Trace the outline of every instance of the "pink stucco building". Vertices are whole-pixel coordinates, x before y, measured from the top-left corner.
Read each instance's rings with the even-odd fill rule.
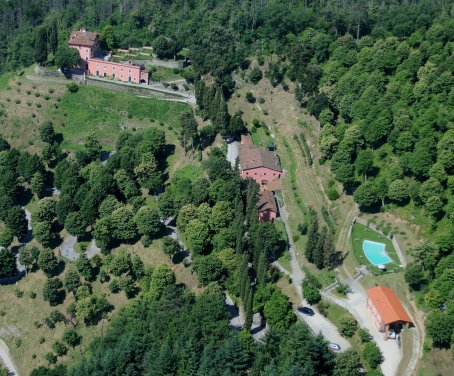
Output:
[[[254,179],[260,187],[261,191],[266,190],[268,183],[280,179],[283,173],[280,163],[279,157],[274,152],[255,146],[252,142],[250,135],[243,135],[241,138],[241,143],[239,146],[239,167],[241,176],[245,179],[250,178]]]
[[[138,83],[149,83],[149,71],[142,65],[138,65],[131,62],[112,62],[103,58],[99,43],[99,34],[95,32],[90,32],[83,29],[78,31],[73,31],[68,42],[69,47],[77,49],[81,58],[81,67],[85,68],[87,74],[93,76],[108,78],[125,82]]]
[[[101,59],[92,58],[88,60],[88,67],[87,71],[89,75],[100,77],[110,77],[110,78],[122,81],[136,83],[148,83],[149,73],[144,67],[143,65],[137,65],[131,62],[127,63],[122,63],[106,61]]]

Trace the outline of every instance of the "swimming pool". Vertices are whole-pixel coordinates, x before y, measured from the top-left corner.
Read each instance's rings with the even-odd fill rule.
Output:
[[[363,251],[367,258],[372,264],[376,266],[382,264],[386,264],[392,262],[392,259],[388,255],[385,248],[385,244],[367,240],[363,240]]]

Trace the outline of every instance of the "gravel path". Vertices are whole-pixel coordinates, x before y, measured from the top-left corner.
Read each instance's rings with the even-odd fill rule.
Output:
[[[297,316],[302,320],[308,324],[308,325],[314,333],[321,333],[329,342],[338,344],[341,348],[341,351],[345,350],[351,347],[350,343],[340,335],[335,325],[325,317],[319,313],[315,307],[310,307],[315,311],[315,316],[308,316],[296,311]],[[288,238],[289,250],[291,256],[292,282],[301,300],[302,306],[310,306],[303,297],[302,292],[302,283],[304,278],[304,274],[300,267],[295,253],[293,239],[290,226],[288,222],[289,215],[285,206],[280,208],[281,219],[284,223],[287,233]]]
[[[385,341],[383,333],[379,332],[366,308],[367,300],[367,293],[358,280],[348,279],[342,283],[348,284],[351,290],[347,299],[340,299],[331,294],[324,294],[323,292],[324,297],[348,310],[355,318],[360,326],[367,329],[382,352],[384,357],[384,362],[380,365],[384,376],[392,376],[396,375],[397,370],[402,359],[402,352],[398,345],[397,340],[390,339]]]
[[[226,157],[227,159],[230,163],[233,169],[235,166],[239,151],[239,142],[235,141],[231,141],[233,142],[228,142],[227,148],[227,155]]]
[[[75,248],[77,241],[77,237],[73,236],[74,235],[67,234],[62,243],[59,249],[60,249],[60,254],[64,257],[70,260],[75,261],[80,256],[78,252],[75,249]]]
[[[0,339],[0,358],[1,362],[5,365],[8,370],[9,371],[8,376],[19,376],[19,373],[10,354],[9,349],[5,342],[4,341]]]

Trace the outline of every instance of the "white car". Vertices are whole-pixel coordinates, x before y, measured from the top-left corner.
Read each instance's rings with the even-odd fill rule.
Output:
[[[330,349],[334,351],[340,351],[341,348],[340,345],[334,343],[330,343],[329,346]]]

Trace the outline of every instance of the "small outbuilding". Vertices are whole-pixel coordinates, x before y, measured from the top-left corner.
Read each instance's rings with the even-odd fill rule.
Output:
[[[384,286],[377,286],[367,290],[368,299],[367,302],[367,310],[371,315],[379,331],[384,332],[389,332],[391,329],[397,332],[399,332],[405,324],[409,325],[413,325],[412,321],[402,304],[392,289]]]
[[[277,218],[278,210],[275,198],[274,197],[273,192],[265,190],[265,191],[260,192],[259,197],[259,201],[257,207],[260,222],[261,221],[273,221]]]

